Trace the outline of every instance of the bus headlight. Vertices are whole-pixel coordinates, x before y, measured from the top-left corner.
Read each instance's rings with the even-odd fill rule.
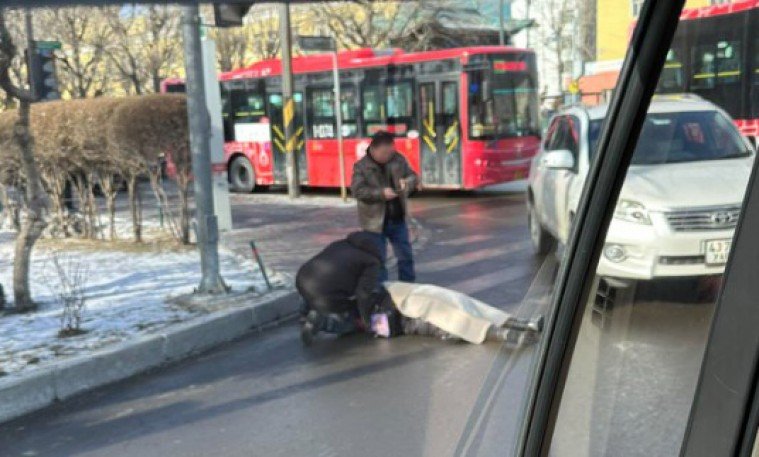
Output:
[[[613,217],[628,222],[651,225],[651,221],[647,210],[643,205],[637,202],[628,200],[620,200],[617,205]]]

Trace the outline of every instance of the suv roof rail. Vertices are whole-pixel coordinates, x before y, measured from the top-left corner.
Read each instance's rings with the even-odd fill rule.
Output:
[[[702,97],[696,94],[692,93],[669,93],[665,94],[654,94],[654,100],[661,101],[705,101]]]

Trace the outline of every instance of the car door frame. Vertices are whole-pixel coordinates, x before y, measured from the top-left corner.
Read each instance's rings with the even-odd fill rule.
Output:
[[[540,216],[543,226],[554,238],[558,237],[559,232],[556,217],[555,203],[557,194],[557,170],[550,169],[545,166],[541,157],[538,161],[538,165],[542,178],[540,185]],[[562,113],[555,116],[551,122],[551,127],[555,126],[552,132],[549,127],[550,136],[544,144],[542,156],[556,149],[556,142],[561,141],[563,133],[562,130],[567,117],[567,113]]]
[[[580,327],[584,307],[592,288],[592,282],[586,279],[594,274],[605,238],[597,235],[607,231],[645,116],[656,86],[684,4],[686,0],[647,0],[643,6],[625,58],[599,140],[596,158],[589,170],[566,249],[564,261],[560,267],[550,309],[534,366],[535,370],[530,384],[523,423],[513,454],[517,456],[547,456],[575,343]]]
[[[551,170],[552,179],[555,193],[552,203],[552,212],[551,219],[556,231],[555,235],[556,239],[563,243],[567,241],[572,218],[570,215],[572,210],[570,199],[572,195],[571,190],[580,175],[581,169],[581,158],[583,151],[583,121],[576,111],[571,111],[564,114],[565,120],[571,120],[576,122],[577,133],[577,137],[574,154],[575,163],[573,170]],[[561,149],[568,149],[565,145],[561,145]]]

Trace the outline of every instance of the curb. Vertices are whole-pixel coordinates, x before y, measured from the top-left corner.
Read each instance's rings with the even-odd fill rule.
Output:
[[[103,350],[53,363],[48,366],[16,375],[0,378],[0,424],[86,391],[124,379],[171,362],[177,361],[237,338],[273,323],[290,318],[297,314],[300,306],[291,289],[280,289],[261,297],[263,301],[250,304],[251,294],[241,294],[231,297],[234,302],[248,302],[237,307],[203,316],[182,324],[172,326],[157,334],[148,334]],[[216,301],[223,301],[223,297],[219,297]]]

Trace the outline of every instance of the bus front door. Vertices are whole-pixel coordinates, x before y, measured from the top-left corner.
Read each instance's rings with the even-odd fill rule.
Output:
[[[461,145],[458,107],[459,105],[458,82],[451,81],[422,82],[419,87],[420,107],[420,145],[422,181],[426,186],[455,187],[461,186]]]
[[[287,183],[287,152],[284,127],[283,104],[283,96],[279,93],[269,93],[269,99],[268,110],[270,118],[271,134],[271,142],[273,161],[274,179],[275,183]],[[292,141],[298,165],[300,184],[308,184],[308,172],[306,156],[305,135],[303,116],[303,94],[297,91],[293,96],[295,104],[295,110],[293,124],[293,134]]]

